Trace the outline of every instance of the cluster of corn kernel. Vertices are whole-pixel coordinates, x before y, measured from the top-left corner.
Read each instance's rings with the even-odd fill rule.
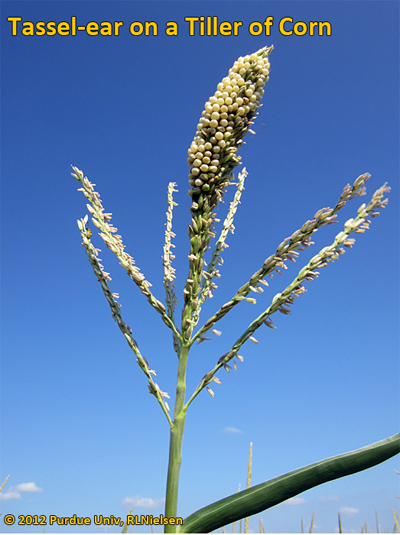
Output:
[[[268,56],[272,49],[265,47],[257,52],[238,59],[230,70],[228,75],[218,84],[216,93],[208,99],[197,129],[196,135],[190,147],[188,162],[190,166],[189,183],[192,188],[188,193],[192,198],[192,213],[202,209],[204,198],[208,197],[210,209],[214,206],[222,196],[221,190],[229,184],[231,171],[239,164],[240,157],[235,155],[244,136],[253,122],[264,92],[264,86],[269,77],[269,71],[270,65]]]
[[[185,286],[184,293],[185,306],[182,315],[182,333],[189,337],[193,322],[192,314],[198,305],[198,294],[200,290],[204,263],[203,257],[213,235],[213,225],[215,217],[214,208],[223,197],[224,189],[232,180],[232,171],[241,161],[235,154],[240,147],[243,138],[253,123],[264,92],[264,86],[269,76],[269,65],[268,57],[273,47],[266,47],[251,55],[239,58],[230,70],[228,74],[217,87],[215,94],[208,100],[197,128],[196,135],[189,150],[188,162],[190,166],[189,183],[192,187],[189,191],[192,201],[192,219],[188,229],[191,247],[189,256],[190,262],[189,276]]]

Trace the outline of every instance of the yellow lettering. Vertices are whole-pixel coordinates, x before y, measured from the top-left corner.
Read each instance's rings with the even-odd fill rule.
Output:
[[[322,36],[324,32],[324,28],[325,26],[327,31],[326,34],[327,36],[331,36],[332,34],[332,30],[331,25],[330,23],[326,21],[327,22],[319,22],[319,31],[318,35]]]
[[[249,27],[249,33],[254,36],[257,36],[261,34],[263,30],[262,24],[260,22],[256,21],[255,21],[251,23]]]
[[[100,34],[103,35],[110,36],[108,35],[113,35],[112,30],[112,24],[109,22],[105,21],[101,23],[101,25]]]
[[[88,22],[86,26],[86,30],[87,34],[92,36],[94,35],[98,35],[99,27],[97,23],[95,22]]]
[[[190,36],[194,36],[195,34],[195,27],[194,23],[197,21],[199,21],[199,18],[197,17],[186,17],[184,20],[189,22],[189,34]]]
[[[60,35],[69,35],[70,31],[70,27],[68,23],[66,22],[60,22],[57,26],[57,33]]]
[[[273,18],[274,17],[271,16],[267,17],[264,23],[265,29],[265,34],[266,36],[270,36],[271,32],[271,28],[273,25]]]
[[[195,23],[199,21],[198,32],[199,36],[219,36],[217,35],[228,36],[233,35],[237,36],[239,32],[239,28],[244,24],[240,21],[234,21],[232,30],[232,23],[225,21],[219,23],[217,16],[208,16],[206,17],[202,16],[200,17],[186,17],[184,20],[189,23],[189,35],[194,37],[196,28]]]
[[[143,32],[143,27],[142,23],[138,22],[132,22],[130,26],[130,33],[133,35],[141,35]],[[138,26],[138,30],[134,29]]]
[[[312,20],[309,24],[309,33],[312,37],[314,34],[314,29],[317,25],[318,28],[319,23],[317,22],[312,22]]]
[[[119,36],[119,28],[123,26],[124,23],[122,22],[117,22],[117,20],[114,24],[114,32],[116,36]]]
[[[36,35],[41,36],[41,35],[45,35],[46,31],[45,30],[45,22],[41,21],[40,20],[37,24],[36,22]]]
[[[227,22],[222,22],[219,27],[219,32],[220,30],[221,35],[231,35],[232,33],[232,27],[231,23]]]
[[[202,15],[202,17],[200,17],[200,35],[203,36],[205,35],[205,27],[204,23],[205,19]],[[207,17],[207,30],[209,35],[211,35],[211,18],[209,17]]]
[[[239,21],[234,21],[234,35],[237,36],[239,32],[239,28],[243,25],[243,22]]]
[[[71,35],[74,36],[76,35],[76,18],[77,17],[73,16],[71,18]]]
[[[29,21],[22,23],[23,28],[22,30],[22,34],[26,36],[30,36],[34,35],[34,24],[31,22],[27,22]]]
[[[116,36],[120,34],[120,29],[125,23],[116,21],[114,23],[107,21],[99,23],[93,21],[88,22],[86,26],[77,26],[77,16],[71,16],[71,23],[64,21],[57,23],[54,21],[45,22],[40,20],[35,24],[29,21],[23,22],[21,17],[8,17],[7,21],[11,23],[11,34],[15,37],[18,33],[18,22],[22,22],[21,32],[23,36],[31,36],[35,35],[40,36],[45,35],[52,36],[57,34],[63,36],[77,36],[77,30],[82,31],[86,31],[88,35],[99,35],[99,33],[106,36],[113,35],[113,29]],[[145,31],[146,35],[152,34],[157,36],[158,32],[157,22],[146,22],[144,31],[142,23],[138,22],[134,22],[131,26],[131,33],[134,35],[140,35]],[[177,34],[177,24],[172,22],[168,24],[176,24],[176,36]]]
[[[301,36],[306,34],[308,30],[307,25],[305,22],[299,21],[300,22],[296,22],[294,26],[294,31],[295,35]],[[302,28],[302,29],[299,28],[303,27]]]
[[[8,17],[7,20],[8,21],[12,23],[12,35],[15,36],[17,35],[17,22],[22,21],[22,18],[20,17]]]
[[[158,27],[156,22],[147,22],[146,20],[145,25],[145,34],[146,36],[150,35],[150,28],[152,28],[152,34],[153,36],[157,36],[158,34]]]
[[[286,22],[293,22],[293,19],[289,17],[288,17],[281,19],[281,20],[279,24],[279,30],[282,35],[287,35],[285,36],[292,35],[293,31],[286,31],[284,26]]]
[[[150,36],[150,28],[152,31],[152,35],[157,36],[158,34],[158,28],[157,23],[152,21],[150,22],[146,21],[144,25],[140,22],[136,21],[130,24],[130,33],[133,35],[142,35],[144,31],[146,36]]]
[[[286,36],[294,34],[298,36],[302,36],[308,34],[312,36],[315,35],[315,28],[318,27],[318,36],[324,36],[324,30],[326,30],[326,35],[330,36],[332,32],[331,24],[328,22],[321,22],[311,21],[307,23],[303,21],[294,22],[293,29],[289,29],[289,26],[285,27],[285,23],[293,23],[293,19],[289,17],[286,17],[280,20],[279,26],[279,30],[281,34]]]
[[[167,22],[166,27],[165,33],[169,36],[177,36],[178,34],[178,25],[176,22],[170,21],[171,22]]]
[[[51,21],[46,24],[47,29],[46,34],[50,36],[54,35],[57,33],[56,28],[56,23],[52,21]]]

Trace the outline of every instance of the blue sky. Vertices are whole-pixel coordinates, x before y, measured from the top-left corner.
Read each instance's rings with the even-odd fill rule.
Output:
[[[275,317],[276,332],[266,328],[257,332],[258,346],[247,342],[242,350],[244,362],[235,373],[220,372],[213,399],[204,391],[190,407],[185,432],[178,512],[182,517],[245,486],[249,445],[253,442],[253,485],[300,467],[386,438],[399,431],[399,279],[398,272],[399,156],[399,2],[303,1],[293,2],[178,2],[2,1],[1,6],[2,60],[2,214],[2,393],[1,482],[10,473],[1,502],[2,515],[124,516],[133,505],[135,515],[163,513],[169,434],[168,425],[110,312],[81,244],[76,220],[86,214],[85,200],[70,173],[70,164],[78,166],[94,184],[130,252],[159,299],[164,300],[162,255],[168,181],[178,183],[174,221],[179,319],[183,285],[187,274],[189,206],[186,156],[205,102],[237,58],[272,44],[271,74],[252,136],[240,153],[249,174],[237,215],[214,298],[203,307],[200,325],[237,291],[281,242],[324,206],[334,206],[344,186],[366,172],[371,173],[366,198],[352,200],[339,215],[340,224],[320,229],[313,245],[281,277],[275,276],[256,304],[242,303],[216,326],[223,334],[193,349],[188,370],[188,394],[252,321],[323,246],[330,244],[345,222],[386,181],[392,187],[388,206],[346,254],[327,268],[292,307],[292,315]],[[374,530],[376,508],[382,529],[393,530],[392,508],[399,508],[398,456],[370,470],[320,486],[260,515],[267,532],[299,532],[302,516],[306,530],[315,511],[314,532],[335,532],[340,510],[344,532],[358,531],[365,521]],[[174,398],[177,363],[169,331],[97,236],[93,236],[115,292],[120,292],[123,318],[131,326],[142,353],[156,371],[158,384]],[[70,21],[76,15],[79,25],[94,21],[124,21],[119,36],[35,36],[13,35],[7,17],[22,17],[23,21]],[[185,16],[217,16],[220,21],[243,21],[239,36],[190,36]],[[282,36],[278,24],[285,16],[297,21],[330,21],[332,36]],[[132,36],[128,26],[133,21],[157,21],[159,36]],[[269,16],[275,17],[270,36],[251,36],[248,24]],[[42,532],[44,528],[1,525],[0,532]],[[178,22],[179,36],[165,36],[164,29],[167,21]],[[218,212],[224,218],[233,188]],[[250,519],[250,530],[258,530],[257,517]]]

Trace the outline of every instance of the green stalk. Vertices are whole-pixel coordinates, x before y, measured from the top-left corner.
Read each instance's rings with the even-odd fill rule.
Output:
[[[170,432],[170,445],[166,495],[165,514],[166,518],[177,518],[178,491],[179,483],[179,476],[182,459],[182,446],[187,409],[184,404],[186,389],[186,372],[188,356],[190,347],[187,343],[183,343],[180,350],[178,371],[176,395],[174,410],[174,420]],[[165,533],[176,533],[176,525],[165,525]]]

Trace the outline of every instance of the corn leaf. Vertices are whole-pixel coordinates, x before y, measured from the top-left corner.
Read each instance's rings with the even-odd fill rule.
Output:
[[[177,527],[179,533],[207,533],[238,520],[261,512],[303,492],[326,482],[350,475],[382,463],[400,452],[400,433],[360,449],[326,459],[288,473],[215,502],[197,511],[185,519],[182,526]]]

